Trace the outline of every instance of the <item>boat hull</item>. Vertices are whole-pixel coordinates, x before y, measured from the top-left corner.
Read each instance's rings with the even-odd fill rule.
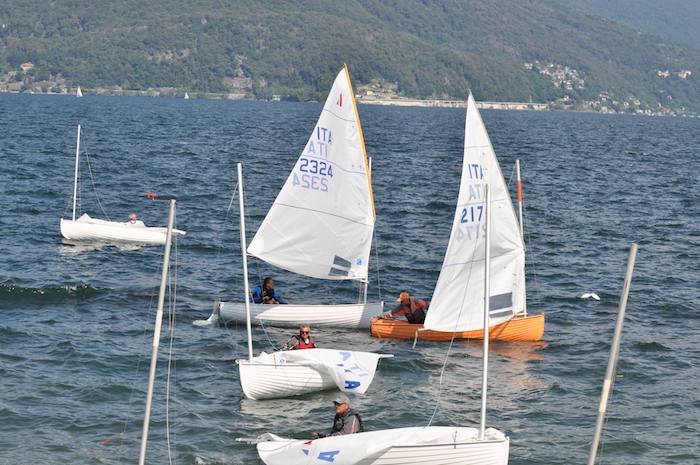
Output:
[[[257,400],[290,397],[306,394],[311,392],[327,390],[337,388],[333,378],[309,367],[295,364],[280,365],[276,364],[261,364],[251,363],[247,361],[238,360],[240,382],[244,394],[248,399]]]
[[[413,339],[417,336],[418,340],[439,341],[449,341],[453,338],[453,334],[455,339],[483,339],[483,329],[455,333],[427,330],[423,330],[423,325],[411,324],[405,321],[393,320],[374,320],[371,324],[371,336],[379,338],[404,339]],[[543,313],[538,315],[517,316],[503,323],[489,328],[489,340],[517,342],[532,342],[541,340],[543,336],[545,318]]]
[[[270,353],[262,353],[251,360],[238,360],[240,381],[245,396],[254,400],[289,397],[306,394],[311,392],[337,388],[347,393],[364,394],[371,385],[380,359],[393,356],[388,354],[318,348],[301,350],[281,351]]]
[[[299,465],[311,463],[331,462],[337,465],[508,465],[509,438],[499,431],[489,428],[486,432],[484,440],[478,440],[478,432],[477,428],[432,426],[426,427],[400,428],[352,434],[305,441],[282,438],[271,434],[262,435],[262,441],[257,444],[259,456],[266,465]]]
[[[328,327],[350,329],[369,329],[371,320],[382,313],[384,303],[369,303],[365,304],[327,305],[298,305],[294,304],[282,305],[250,304],[252,320],[265,325],[280,327],[297,327],[302,324],[308,324],[314,327]],[[218,316],[220,323],[246,323],[246,318],[245,304],[241,302],[219,302],[214,311]]]
[[[132,243],[161,245],[165,244],[167,228],[157,227],[138,226],[120,222],[107,221],[89,218],[86,222],[82,217],[77,220],[67,220],[62,218],[60,221],[60,228],[62,236],[68,240],[109,242]],[[179,230],[173,230],[173,235],[184,235],[186,232]]]

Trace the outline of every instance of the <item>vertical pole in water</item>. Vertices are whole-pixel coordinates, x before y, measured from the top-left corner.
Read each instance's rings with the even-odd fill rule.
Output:
[[[249,361],[252,363],[253,355],[251,319],[250,304],[250,296],[248,276],[247,257],[247,248],[245,228],[244,193],[242,171],[242,164],[237,162],[237,170],[239,193],[240,229],[240,237],[243,265],[245,299],[246,315],[246,324],[248,343]]]
[[[79,169],[80,137],[81,131],[81,127],[79,124],[78,127],[77,133],[76,152],[75,171],[74,178],[73,203],[72,218],[74,222],[76,219],[76,212],[77,192],[77,188]]]
[[[486,183],[485,190],[485,204],[486,208],[485,223],[485,253],[484,302],[483,335],[483,363],[482,386],[481,416],[480,423],[479,440],[484,440],[485,434],[486,412],[487,389],[488,369],[488,360],[490,309],[490,249],[491,219],[490,186]]]
[[[139,465],[144,465],[148,437],[152,400],[155,377],[163,314],[163,308],[169,268],[172,233],[175,215],[176,201],[172,199],[170,205],[163,264],[154,332],[151,357],[146,403],[139,460]]]
[[[594,465],[600,440],[602,433],[608,401],[612,387],[612,383],[616,372],[622,331],[623,327],[626,308],[636,257],[638,246],[636,243],[632,243],[629,254],[626,274],[619,306],[617,319],[610,353],[599,405],[595,430],[588,461],[588,465]]]

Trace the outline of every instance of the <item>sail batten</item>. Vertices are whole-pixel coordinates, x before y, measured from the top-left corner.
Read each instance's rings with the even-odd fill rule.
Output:
[[[315,126],[294,167],[248,248],[248,253],[280,268],[311,277],[333,280],[366,280],[375,220],[373,198],[361,126],[347,69],[344,67],[337,76]],[[338,265],[338,258],[342,259],[343,266]]]
[[[424,327],[436,331],[466,331],[483,329],[485,240],[484,233],[485,209],[484,189],[487,184],[491,195],[491,216],[492,220],[490,262],[490,321],[493,326],[508,320],[524,309],[525,302],[524,247],[514,209],[493,148],[472,96],[468,100],[465,122],[465,140],[460,188],[449,242]]]

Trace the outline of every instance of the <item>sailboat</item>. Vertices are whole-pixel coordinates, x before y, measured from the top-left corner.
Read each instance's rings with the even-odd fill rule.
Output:
[[[186,91],[185,93],[184,98],[186,100],[190,99],[189,95]]]
[[[489,336],[492,340],[515,341],[536,341],[542,338],[544,331],[544,314],[528,315],[526,307],[525,264],[525,251],[522,231],[516,217],[510,197],[491,143],[471,92],[468,98],[465,126],[464,156],[459,194],[448,247],[430,306],[423,326],[402,321],[385,319],[372,321],[371,332],[374,337],[442,341],[449,341],[454,337],[458,339],[480,339],[484,337],[483,323],[481,319],[480,304],[483,300],[480,290],[485,277],[481,269],[484,258],[483,233],[483,186],[488,183],[492,188],[494,227],[494,246],[491,273],[493,282],[491,299]],[[457,321],[452,317],[459,314]]]
[[[507,465],[509,452],[509,438],[502,432],[494,428],[486,428],[486,400],[488,372],[488,333],[483,339],[483,359],[481,413],[479,428],[467,427],[434,426],[399,428],[366,432],[308,440],[284,438],[270,433],[265,433],[257,438],[257,452],[266,465],[305,465],[310,463],[331,462],[335,465],[383,465],[387,464],[418,465],[470,464],[491,465]],[[482,244],[482,265],[486,277],[480,281],[483,291],[479,293],[485,330],[487,334],[491,316],[489,270],[493,270],[490,266],[490,255],[489,251],[491,206],[487,184],[482,183],[482,189],[478,200],[472,203],[482,211],[481,225],[485,228],[478,241]],[[443,324],[450,318],[452,324],[458,324],[460,315],[457,307],[453,307],[452,315],[444,315]],[[464,285],[470,279],[466,274],[454,277]],[[445,292],[446,288],[438,288],[435,295]],[[430,321],[426,321],[426,327],[432,329]]]
[[[344,66],[336,77],[317,123],[295,166],[247,249],[248,254],[280,268],[313,278],[356,281],[362,288],[361,297],[356,304],[326,304],[250,305],[253,319],[268,325],[295,327],[304,322],[315,327],[369,328],[371,318],[382,313],[382,303],[367,303],[368,268],[375,221],[375,214],[372,187],[362,131],[347,66]],[[243,302],[217,302],[211,318],[226,322],[246,322],[246,310]]]
[[[124,222],[107,221],[90,217],[87,213],[83,213],[80,217],[76,219],[76,212],[78,192],[81,126],[78,124],[77,136],[72,211],[72,219],[60,218],[60,232],[65,239],[77,241],[85,240],[107,242],[124,242],[144,244],[166,244],[166,227],[149,227],[139,220],[132,220]],[[176,229],[172,232],[177,235],[184,235],[185,231]]]
[[[79,85],[76,91],[76,97],[83,97],[83,94]]]
[[[337,388],[345,392],[364,394],[372,382],[379,360],[393,355],[364,352],[315,348],[310,349],[274,352],[270,354],[264,352],[257,356],[253,354],[252,339],[250,293],[248,282],[242,166],[239,162],[237,168],[238,177],[240,220],[240,235],[243,264],[246,324],[248,343],[248,360],[237,360],[242,390],[246,397],[255,400],[286,397],[306,394],[311,392]]]

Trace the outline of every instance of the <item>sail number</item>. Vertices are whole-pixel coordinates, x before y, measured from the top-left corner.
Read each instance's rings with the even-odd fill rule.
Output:
[[[333,173],[332,164],[327,162],[301,157],[299,160],[299,167],[300,175],[293,171],[292,184],[302,188],[324,192],[328,192],[328,178],[333,178]]]
[[[333,177],[332,165],[324,161],[320,161],[313,159],[302,158],[298,161],[300,162],[299,171],[312,174],[318,174],[324,176]]]
[[[464,224],[469,223],[481,222],[482,217],[484,208],[482,204],[477,206],[472,206],[464,208],[461,213],[460,222]]]

